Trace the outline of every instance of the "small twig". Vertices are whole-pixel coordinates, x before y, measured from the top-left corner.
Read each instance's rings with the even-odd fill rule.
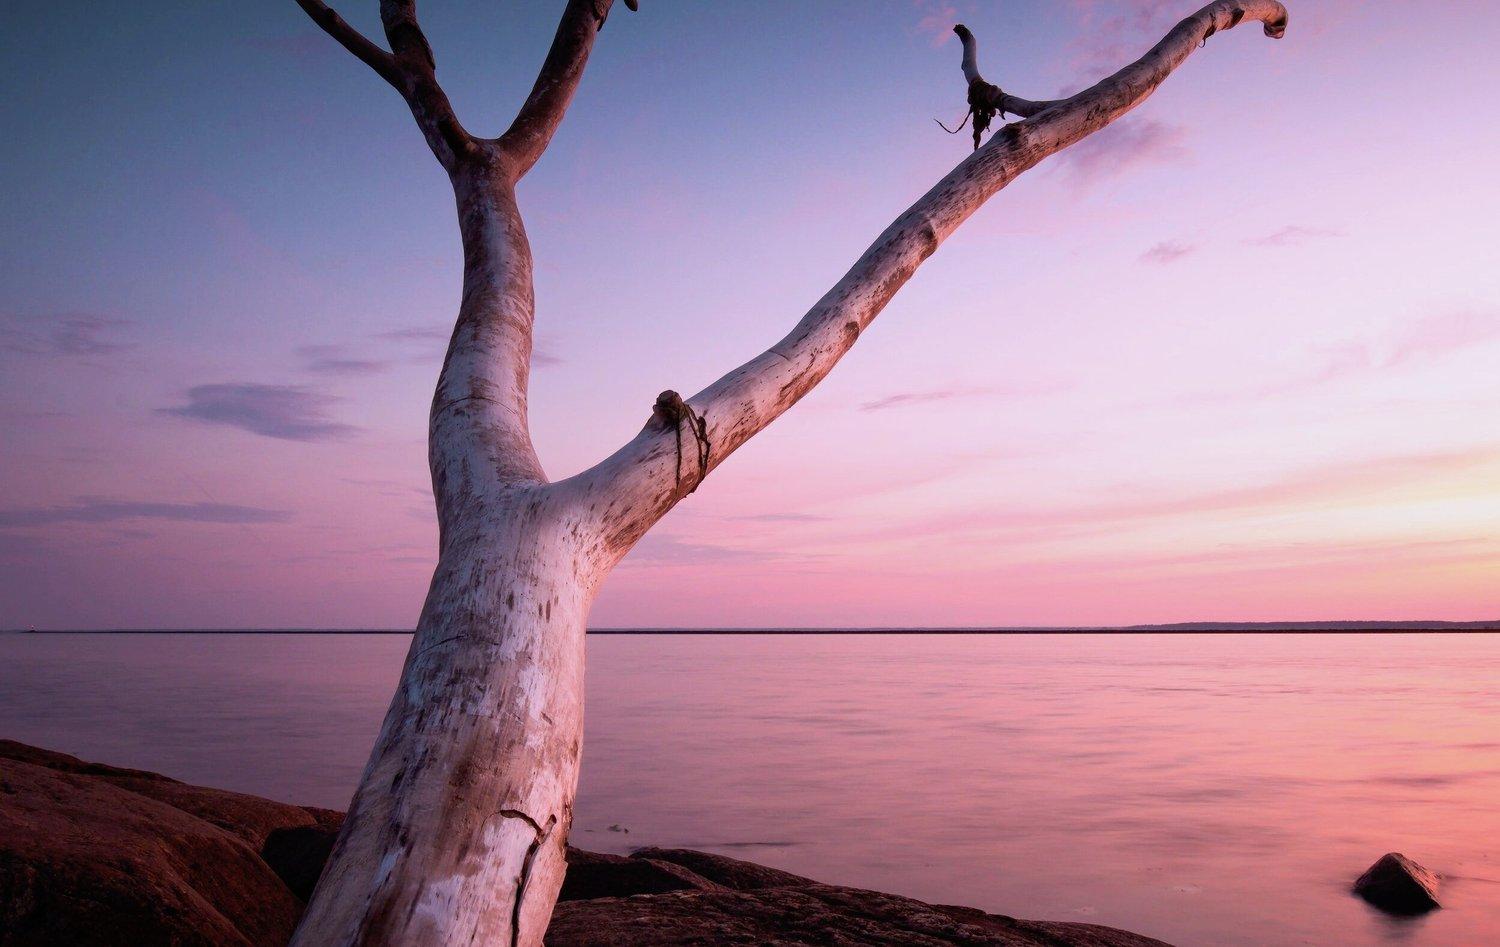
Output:
[[[963,122],[959,122],[959,128],[950,128],[942,123],[942,119],[932,119],[937,123],[939,128],[951,135],[956,135],[963,131],[963,127],[969,123],[969,117],[975,112],[972,109],[963,114]]]

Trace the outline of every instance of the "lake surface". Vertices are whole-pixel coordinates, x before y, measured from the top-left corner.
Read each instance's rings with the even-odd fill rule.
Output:
[[[584,768],[573,841],[586,849],[622,852],[644,845],[689,846],[746,858],[824,880],[1027,917],[1107,923],[1186,945],[1347,944],[1461,945],[1500,944],[1500,635],[950,635],[896,636],[591,636]],[[407,636],[0,635],[0,735],[98,760],[305,804],[343,808],[357,780],[402,663]],[[1350,882],[1380,854],[1400,850],[1445,876],[1444,909],[1416,920],[1388,920],[1347,893]]]

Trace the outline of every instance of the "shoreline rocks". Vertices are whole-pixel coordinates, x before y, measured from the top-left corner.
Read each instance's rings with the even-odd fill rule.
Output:
[[[158,774],[85,762],[67,755],[0,739],[0,945],[70,944],[79,947],[280,947],[287,943],[342,824],[344,814],[179,782]],[[892,894],[828,885],[783,871],[706,852],[648,847],[626,857],[568,849],[568,875],[547,936],[548,947],[719,944],[1001,945],[1019,947],[1163,947],[1158,940],[1098,925],[1026,921],[964,907],[933,905]]]

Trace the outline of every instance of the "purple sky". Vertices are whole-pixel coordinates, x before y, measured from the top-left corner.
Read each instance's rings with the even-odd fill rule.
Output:
[[[1279,44],[1248,28],[1215,37],[1141,109],[1003,191],[931,259],[824,386],[738,454],[645,540],[608,583],[593,613],[595,626],[1073,624],[1215,619],[1492,618],[1500,614],[1500,266],[1496,266],[1500,124],[1490,120],[1500,27],[1467,4],[1301,0]],[[434,562],[435,530],[424,455],[426,409],[459,292],[459,247],[448,186],[396,95],[286,3],[181,2],[105,12],[80,2],[22,6],[0,38],[5,135],[0,146],[0,627],[411,626]],[[552,477],[583,469],[634,435],[662,388],[693,392],[781,336],[889,221],[966,153],[967,138],[941,134],[964,110],[953,21],[975,29],[987,78],[1025,97],[1072,91],[1140,54],[1193,2],[713,4],[644,0],[640,14],[613,13],[566,124],[520,194],[537,257],[539,357],[531,399],[536,442]],[[528,90],[561,5],[427,1],[422,12],[445,85],[470,129],[497,134]],[[373,36],[375,2],[337,4]]]

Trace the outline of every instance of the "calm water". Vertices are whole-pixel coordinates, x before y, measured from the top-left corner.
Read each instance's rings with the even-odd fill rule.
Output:
[[[909,636],[881,637],[591,637],[585,764],[574,839],[581,847],[620,852],[648,844],[715,849],[834,882],[1031,917],[1109,923],[1183,944],[1363,944],[1472,945],[1500,943],[1500,636]],[[297,802],[343,808],[356,780],[407,648],[406,636],[49,636],[0,635],[0,735],[90,758]],[[1403,851],[1446,876],[1445,909],[1413,922],[1386,920],[1346,893],[1352,877],[1388,849]]]

